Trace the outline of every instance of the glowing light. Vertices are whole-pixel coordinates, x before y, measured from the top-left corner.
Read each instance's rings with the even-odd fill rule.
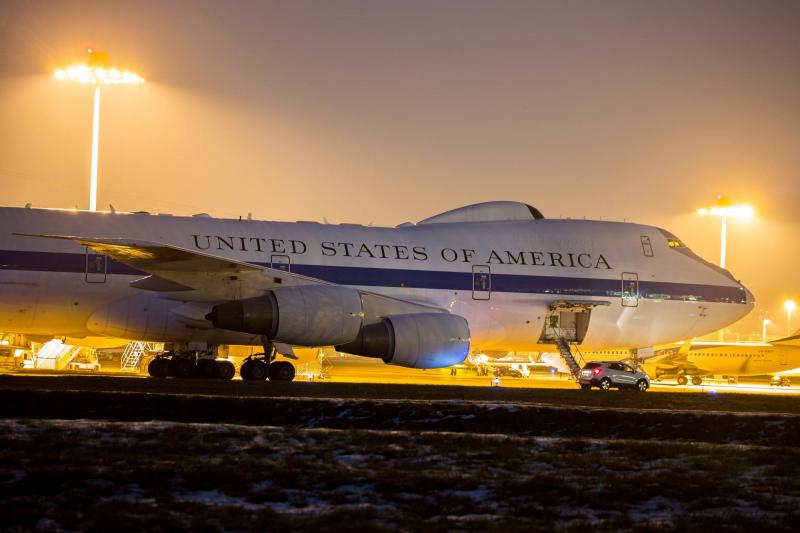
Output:
[[[791,316],[796,307],[796,303],[792,300],[786,300],[784,303],[784,307],[787,312],[787,336],[791,334]]]
[[[796,303],[792,300],[788,300],[784,302],[784,307],[790,314],[796,307]]]
[[[144,78],[131,71],[123,71],[116,68],[92,67],[85,64],[78,64],[54,70],[54,77],[59,80],[74,81],[82,83],[103,84],[139,84],[144,83]]]
[[[754,208],[745,204],[739,204],[741,205],[721,206],[716,206],[708,208],[702,208],[697,210],[697,214],[701,216],[711,216],[730,217],[742,220],[748,220],[754,218],[755,214]]]
[[[742,220],[748,220],[753,218],[755,214],[755,210],[751,206],[744,204],[733,205],[729,198],[719,194],[716,196],[717,204],[711,207],[698,209],[697,214],[701,216],[717,216],[721,218],[721,235],[720,258],[720,266],[725,269],[726,249],[726,234],[727,220],[729,217]],[[720,334],[720,340],[722,340],[722,334]]]
[[[92,151],[90,178],[90,194],[89,207],[90,211],[96,211],[97,197],[97,185],[99,134],[100,91],[101,85],[118,84],[140,84],[145,81],[142,77],[130,71],[125,71],[109,66],[108,54],[101,52],[97,52],[90,48],[87,51],[87,63],[76,64],[54,70],[54,77],[58,80],[71,81],[94,85],[93,106]]]

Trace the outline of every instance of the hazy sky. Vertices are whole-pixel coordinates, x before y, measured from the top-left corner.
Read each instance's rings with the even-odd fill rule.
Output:
[[[693,214],[719,191],[757,207],[757,221],[729,224],[728,268],[757,294],[760,310],[736,328],[743,333],[760,330],[759,311],[774,319],[773,335],[785,332],[787,318],[780,305],[788,295],[800,299],[800,1],[469,2],[465,1],[172,2],[160,1],[43,2],[3,0],[0,4],[0,181],[3,205],[87,207],[91,128],[91,88],[53,80],[52,69],[82,57],[85,47],[108,51],[113,62],[136,71],[148,80],[143,86],[107,88],[102,99],[99,206],[180,214],[244,215],[277,220],[310,219],[395,225],[465,204],[496,199],[520,200],[534,205],[548,217],[582,217],[638,221],[667,227],[707,259],[719,260],[719,223]]]

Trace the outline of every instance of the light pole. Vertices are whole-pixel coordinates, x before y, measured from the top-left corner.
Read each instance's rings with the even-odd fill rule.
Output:
[[[751,219],[754,215],[754,209],[750,206],[741,204],[737,205],[732,205],[731,200],[719,193],[716,197],[717,203],[713,207],[699,209],[697,213],[702,216],[719,216],[721,220],[720,268],[726,269],[726,251],[727,229],[727,221],[728,217],[740,219]],[[719,342],[724,341],[724,328],[719,331]]]
[[[762,322],[762,342],[766,344],[766,331],[767,327],[771,322],[771,320],[767,318],[764,318]]]
[[[751,206],[742,204],[736,205],[732,205],[731,200],[720,194],[716,195],[717,205],[707,208],[702,208],[697,211],[698,215],[705,216],[709,215],[721,217],[721,234],[720,257],[720,268],[726,268],[726,246],[727,218],[731,217],[745,220],[752,219],[754,215],[754,210]]]
[[[787,312],[787,336],[791,336],[791,317],[792,313],[796,307],[796,303],[792,300],[786,300],[784,303],[784,307]]]
[[[99,142],[100,104],[100,89],[103,84],[138,84],[143,83],[144,79],[132,72],[115,68],[109,66],[107,54],[102,52],[97,52],[87,49],[87,63],[72,65],[62,69],[57,69],[54,73],[55,78],[59,80],[75,81],[81,83],[94,85],[93,100],[93,115],[91,164],[89,209],[96,212],[97,196],[97,177]]]

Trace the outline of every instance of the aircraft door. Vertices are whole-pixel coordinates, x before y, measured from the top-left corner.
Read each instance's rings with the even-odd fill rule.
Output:
[[[85,281],[88,283],[105,283],[107,278],[107,261],[108,257],[105,255],[92,253],[90,249],[87,246],[85,257]]]
[[[272,254],[271,257],[271,268],[287,272],[291,272],[291,261],[289,255],[280,255]]]
[[[486,265],[473,265],[472,270],[472,279],[473,289],[472,296],[474,300],[489,300],[491,296],[491,273],[490,266]]]
[[[779,363],[782,365],[788,365],[788,349],[786,348],[781,347],[780,349],[779,347]]]
[[[622,282],[621,291],[621,305],[627,307],[637,307],[639,300],[639,293],[638,274],[625,272],[626,273],[622,273],[621,284]]]

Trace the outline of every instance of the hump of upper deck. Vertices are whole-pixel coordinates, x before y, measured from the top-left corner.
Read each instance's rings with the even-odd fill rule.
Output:
[[[537,209],[530,205],[521,202],[511,201],[491,201],[470,205],[458,208],[430,217],[418,222],[418,225],[427,224],[475,222],[514,221],[526,221],[543,219],[544,217]]]

